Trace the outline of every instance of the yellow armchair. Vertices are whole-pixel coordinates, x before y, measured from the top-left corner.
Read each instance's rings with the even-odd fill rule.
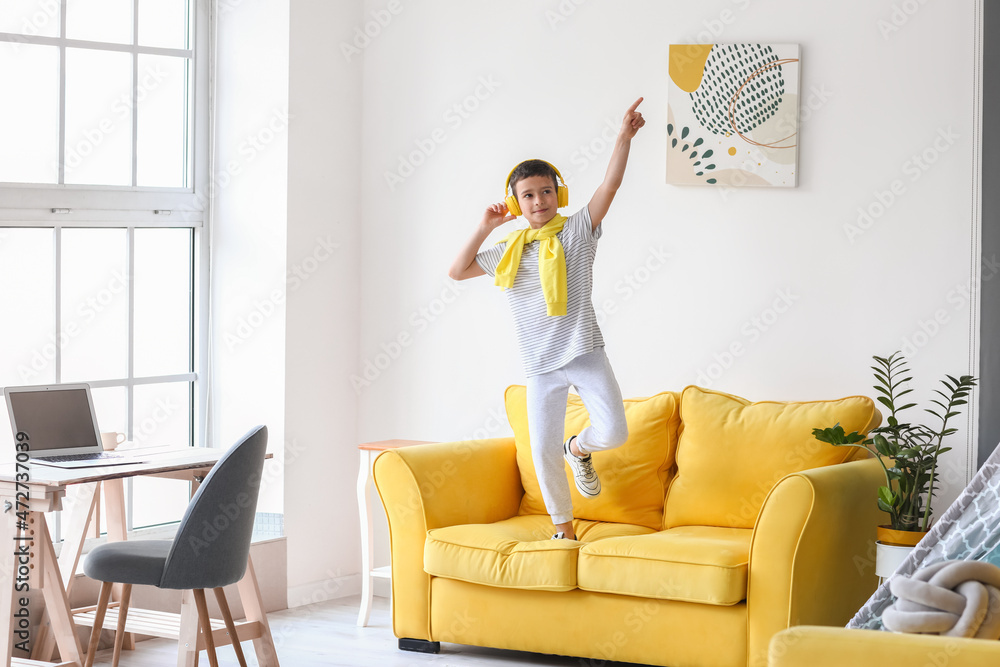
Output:
[[[842,667],[846,665],[853,667],[883,667],[891,665],[904,665],[918,667],[994,667],[1000,663],[1000,642],[991,640],[955,638],[930,635],[900,634],[882,631],[810,626],[800,626],[786,629],[773,637],[770,643],[768,667]]]

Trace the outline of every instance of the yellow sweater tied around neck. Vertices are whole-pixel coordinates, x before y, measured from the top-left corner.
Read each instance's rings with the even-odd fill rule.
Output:
[[[495,272],[495,285],[505,288],[512,288],[520,264],[524,244],[539,241],[539,253],[538,257],[540,280],[547,307],[547,316],[565,316],[567,309],[567,279],[564,249],[556,234],[562,230],[567,218],[561,215],[557,215],[539,229],[525,228],[511,233],[503,240],[508,244]]]

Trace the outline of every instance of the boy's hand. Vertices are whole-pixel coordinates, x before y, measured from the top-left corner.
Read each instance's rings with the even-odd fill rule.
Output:
[[[634,137],[637,131],[646,123],[641,113],[636,110],[644,98],[640,97],[627,111],[624,117],[622,126],[619,134],[626,139],[630,139]]]
[[[507,206],[503,201],[489,206],[484,213],[481,224],[487,229],[491,231],[507,222],[514,220],[517,216],[510,215]]]

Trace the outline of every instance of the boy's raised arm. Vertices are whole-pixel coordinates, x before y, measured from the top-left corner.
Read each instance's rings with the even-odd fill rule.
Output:
[[[622,181],[629,154],[631,140],[637,132],[645,123],[641,113],[636,110],[644,98],[640,97],[626,112],[615,145],[604,180],[598,188],[589,203],[588,207],[592,223],[592,229],[596,229],[606,215]]]
[[[449,277],[458,281],[483,275],[486,273],[478,263],[476,257],[482,244],[492,231],[507,222],[516,218],[509,214],[506,204],[501,202],[490,206],[485,211],[482,219],[478,224],[475,231],[462,248],[448,273]]]

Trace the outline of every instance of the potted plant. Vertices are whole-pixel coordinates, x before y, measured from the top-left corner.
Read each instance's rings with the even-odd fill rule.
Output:
[[[872,430],[867,437],[857,432],[846,434],[839,424],[831,428],[813,429],[813,435],[819,440],[833,445],[865,448],[879,460],[885,473],[886,484],[878,489],[877,506],[889,515],[889,525],[879,526],[878,541],[883,544],[912,548],[929,530],[932,514],[932,502],[936,489],[939,457],[952,448],[943,446],[944,439],[958,430],[948,425],[950,420],[958,415],[976,381],[974,377],[965,375],[958,378],[948,375],[940,381],[946,391],[936,389],[932,407],[924,411],[937,418],[940,425],[936,429],[926,425],[901,421],[899,414],[917,404],[902,400],[912,389],[905,387],[912,379],[904,357],[897,352],[886,358],[874,356],[876,365],[871,367],[876,381],[877,400],[890,411],[885,425]]]

